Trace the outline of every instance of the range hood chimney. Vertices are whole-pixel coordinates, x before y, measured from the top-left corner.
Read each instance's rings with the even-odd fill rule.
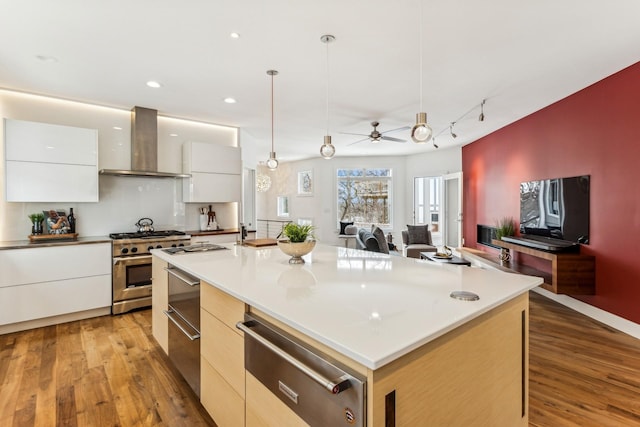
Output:
[[[157,110],[150,109],[136,106],[132,109],[131,116],[131,170],[125,170],[103,169],[98,172],[103,175],[145,177],[172,178],[184,178],[192,176],[185,174],[162,172],[157,172]]]

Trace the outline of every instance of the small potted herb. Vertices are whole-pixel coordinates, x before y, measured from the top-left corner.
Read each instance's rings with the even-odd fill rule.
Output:
[[[306,255],[312,251],[315,246],[315,242],[313,234],[314,227],[310,225],[302,225],[294,223],[288,223],[283,227],[282,235],[286,237],[285,239],[279,239],[277,242],[279,248],[286,254],[292,256],[289,260],[289,264],[304,264],[305,262],[302,256]]]
[[[42,213],[33,213],[28,215],[28,218],[31,220],[32,224],[32,235],[38,235],[43,233],[43,227],[42,223],[44,219],[44,214]]]

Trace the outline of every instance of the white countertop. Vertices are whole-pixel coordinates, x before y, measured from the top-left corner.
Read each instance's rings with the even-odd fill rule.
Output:
[[[203,280],[313,338],[369,368],[376,369],[542,283],[542,278],[462,266],[446,265],[441,263],[318,244],[311,254],[304,257],[305,265],[289,265],[287,256],[276,247],[256,248],[227,244],[228,250],[171,255],[159,250],[151,251],[154,255]],[[460,301],[450,297],[451,292],[457,290],[472,291],[481,297],[478,301]]]

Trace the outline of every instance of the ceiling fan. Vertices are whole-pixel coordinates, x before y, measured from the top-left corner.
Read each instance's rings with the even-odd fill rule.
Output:
[[[406,140],[387,136],[385,134],[398,131],[410,129],[412,127],[407,126],[382,132],[377,131],[377,126],[379,126],[379,122],[373,120],[371,123],[373,129],[369,135],[363,134],[344,132],[340,132],[343,134],[365,136],[366,138],[353,142],[347,145],[352,145],[358,143],[369,140],[374,143],[377,143],[383,140],[387,141],[400,142],[402,143],[407,142]]]

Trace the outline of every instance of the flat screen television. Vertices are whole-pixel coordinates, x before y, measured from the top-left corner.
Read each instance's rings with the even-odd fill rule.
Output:
[[[538,236],[571,242],[585,244],[589,243],[590,182],[590,175],[529,181],[520,184],[520,232],[523,237]]]

